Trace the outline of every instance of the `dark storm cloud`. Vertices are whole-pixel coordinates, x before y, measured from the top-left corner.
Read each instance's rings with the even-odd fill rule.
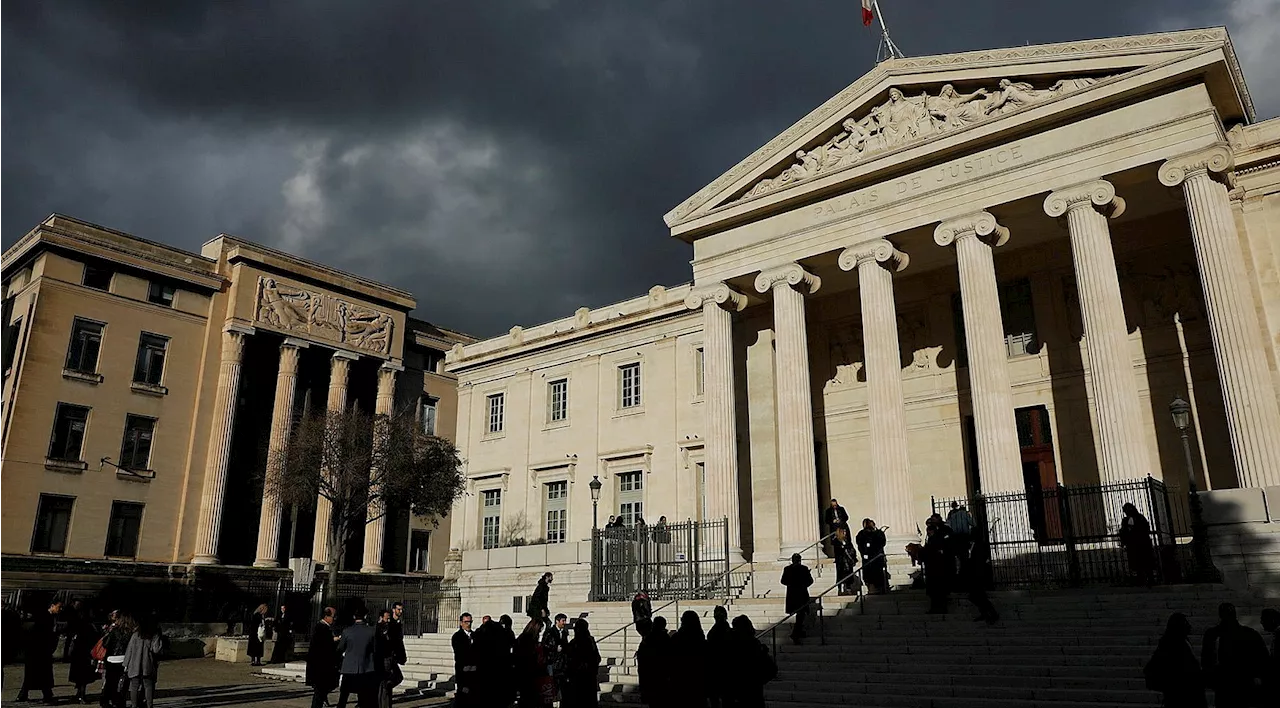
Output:
[[[3,5],[3,238],[8,245],[50,211],[59,211],[190,249],[224,230],[409,289],[419,296],[419,315],[477,334],[489,335],[644,293],[651,284],[687,281],[689,249],[668,236],[660,216],[871,67],[877,37],[861,27],[855,2],[727,1],[359,2],[76,3],[9,2]],[[1225,24],[1231,28],[1261,115],[1275,115],[1280,0],[1029,3],[883,0],[897,41],[911,55]]]

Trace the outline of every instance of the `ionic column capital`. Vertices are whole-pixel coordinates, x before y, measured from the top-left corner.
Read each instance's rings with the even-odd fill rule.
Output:
[[[775,287],[786,286],[795,289],[802,294],[813,294],[821,287],[821,281],[819,277],[809,272],[797,263],[792,263],[763,271],[756,276],[755,287],[759,293],[766,293]]]
[[[729,312],[738,312],[744,310],[747,304],[747,300],[745,296],[722,282],[692,290],[685,299],[685,304],[688,309],[693,310],[701,309],[706,302],[713,302]]]
[[[1056,190],[1049,194],[1044,203],[1044,210],[1049,217],[1060,217],[1076,209],[1091,208],[1106,217],[1113,218],[1120,216],[1125,210],[1125,201],[1117,195],[1113,184],[1105,180],[1095,180],[1075,185]]]
[[[1158,174],[1160,182],[1167,187],[1175,187],[1180,185],[1188,178],[1194,175],[1207,173],[1225,184],[1230,188],[1233,181],[1234,157],[1228,145],[1223,143],[1219,143],[1204,149],[1172,158],[1161,165]]]
[[[841,253],[838,259],[839,268],[849,272],[865,262],[875,262],[879,263],[892,272],[901,272],[909,265],[909,257],[906,253],[899,251],[888,239],[878,239],[847,248]]]
[[[999,225],[994,216],[986,211],[979,211],[943,221],[935,228],[934,239],[939,246],[948,246],[958,240],[967,236],[978,236],[995,248],[1007,242],[1010,232],[1006,227]]]

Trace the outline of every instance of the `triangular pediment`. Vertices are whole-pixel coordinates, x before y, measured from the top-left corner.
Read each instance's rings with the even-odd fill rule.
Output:
[[[937,139],[1001,121],[1038,106],[1105,86],[1124,76],[1210,50],[1221,50],[1226,58],[1232,87],[1244,120],[1251,120],[1253,111],[1225,28],[1195,30],[884,61],[663,217],[672,229],[730,207],[777,201],[771,196],[804,191],[802,186]]]

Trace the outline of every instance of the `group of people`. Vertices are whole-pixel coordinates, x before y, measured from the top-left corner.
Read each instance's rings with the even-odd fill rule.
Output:
[[[110,611],[107,622],[100,625],[94,621],[86,604],[75,598],[69,605],[60,600],[52,601],[45,612],[37,612],[23,644],[25,653],[23,681],[17,697],[18,701],[28,701],[33,692],[39,692],[45,704],[54,704],[54,654],[61,638],[66,637],[64,656],[69,666],[69,680],[76,688],[74,702],[89,704],[88,687],[102,680],[98,701],[103,707],[125,708],[127,697],[132,708],[150,708],[153,704],[159,662],[166,649],[166,641],[156,622],[147,615],[136,617],[118,610]]]
[[[906,550],[913,564],[923,566],[925,590],[930,602],[928,614],[946,614],[951,592],[966,591],[970,601],[980,612],[975,619],[994,624],[1000,616],[986,593],[990,578],[989,548],[982,535],[976,533],[976,524],[965,507],[953,501],[947,520],[935,513],[926,520],[926,537],[923,544],[913,543],[907,545]]]
[[[281,605],[278,614],[274,617],[270,617],[267,603],[262,603],[251,616],[247,626],[248,640],[247,654],[250,658],[251,666],[264,666],[265,642],[273,637],[275,641],[268,663],[283,663],[291,660],[295,643],[293,634],[294,628],[294,617],[289,611],[287,605]]]
[[[338,708],[345,708],[353,695],[359,708],[388,708],[391,704],[393,689],[403,681],[402,667],[407,661],[402,620],[404,604],[396,601],[389,609],[381,609],[374,624],[368,622],[368,610],[362,606],[353,608],[349,625],[339,631],[336,625],[338,611],[332,607],[324,608],[321,618],[312,629],[307,651],[306,683],[313,691],[312,708],[323,708],[332,690],[339,689]]]
[[[836,562],[838,578],[845,581],[839,591],[841,595],[856,594],[864,584],[872,594],[887,592],[889,578],[884,554],[887,543],[885,529],[879,528],[874,520],[867,518],[863,520],[861,529],[854,537],[848,523],[848,512],[832,497],[824,518],[832,548],[832,555]],[[854,572],[860,556],[863,564],[862,578],[858,578]]]
[[[1189,638],[1193,628],[1184,613],[1172,613],[1154,654],[1143,670],[1147,687],[1162,694],[1164,708],[1206,708],[1206,689],[1214,690],[1215,708],[1246,708],[1275,705],[1280,699],[1280,610],[1264,609],[1261,618],[1263,629],[1273,636],[1270,649],[1257,631],[1240,623],[1234,605],[1225,602],[1218,608],[1219,624],[1205,630],[1199,661],[1193,653]]]
[[[756,630],[747,615],[738,615],[730,624],[726,607],[718,606],[714,609],[712,626],[704,633],[698,613],[691,610],[682,613],[677,631],[669,631],[664,616],[653,617],[646,627],[635,655],[639,676],[641,699],[652,708],[707,708],[711,706],[723,708],[764,708],[764,685],[777,676],[776,663],[756,636]]]

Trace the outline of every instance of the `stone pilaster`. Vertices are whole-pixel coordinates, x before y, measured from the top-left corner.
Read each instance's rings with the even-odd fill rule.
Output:
[[[1123,213],[1125,202],[1117,196],[1113,185],[1102,179],[1054,191],[1044,202],[1045,212],[1052,217],[1065,217],[1068,228],[1089,366],[1095,420],[1098,431],[1097,445],[1103,483],[1146,477],[1150,471],[1147,434],[1142,425],[1141,409],[1115,261],[1107,220]]]
[[[968,361],[968,369],[975,422],[980,474],[984,493],[1019,492],[1025,489],[1021,467],[1019,446],[1007,364],[1007,355],[992,250],[1008,241],[1009,233],[989,212],[981,211],[942,222],[935,230],[935,242],[941,246],[956,245]]]
[[[1227,190],[1234,158],[1226,145],[1219,145],[1167,161],[1159,169],[1159,179],[1165,186],[1182,186],[1187,208],[1223,396],[1240,487],[1266,487],[1280,485],[1280,409],[1265,358],[1263,338],[1255,304],[1247,288],[1245,261]]]
[[[731,559],[742,557],[739,515],[735,388],[733,364],[733,315],[746,307],[746,297],[722,283],[691,292],[685,302],[688,309],[702,309],[704,328],[703,356],[705,401],[704,458],[708,517],[712,519],[723,517],[728,518],[728,544]]]
[[[267,475],[278,474],[278,466],[283,464],[290,433],[297,376],[301,349],[308,346],[306,342],[288,337],[281,346],[268,449],[268,460]],[[281,528],[282,509],[278,497],[265,491],[260,514],[257,552],[254,567],[272,568],[280,566],[277,555]],[[272,486],[268,481],[266,488]]]
[[[822,281],[795,263],[759,273],[754,285],[759,293],[772,291],[776,338],[776,381],[778,424],[778,457],[780,473],[781,556],[786,557],[819,539],[815,449],[804,297],[817,291]]]
[[[877,522],[896,537],[911,535],[916,523],[913,513],[913,496],[906,435],[898,332],[892,273],[907,268],[909,258],[886,240],[880,239],[845,249],[838,258],[842,270],[857,270],[859,285],[872,450],[872,471],[876,484]],[[901,544],[889,551],[900,552]]]
[[[220,368],[214,403],[213,416],[207,452],[193,564],[215,564],[219,562],[217,552],[227,480],[227,470],[232,441],[232,437],[245,338],[254,332],[253,328],[232,323],[226,326],[222,335]]]
[[[341,413],[346,407],[349,370],[350,363],[359,357],[346,351],[335,351],[332,358],[330,378],[327,401],[327,410],[329,414]],[[321,494],[317,500],[312,558],[319,563],[328,563],[329,540],[331,517],[331,502]],[[329,471],[322,464],[321,475],[328,475]]]
[[[385,502],[379,498],[370,501],[365,532],[363,561],[361,571],[365,573],[382,573],[382,562],[386,529]],[[386,437],[384,428],[386,419],[394,413],[394,396],[396,376],[404,367],[387,361],[379,370],[375,407],[376,416],[374,445],[385,447]],[[378,469],[371,469],[371,493],[379,475]]]

